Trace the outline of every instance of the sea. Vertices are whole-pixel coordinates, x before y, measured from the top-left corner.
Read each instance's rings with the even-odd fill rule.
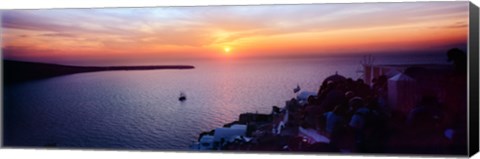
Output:
[[[293,90],[298,85],[302,91],[317,92],[324,79],[337,73],[346,77],[356,79],[362,76],[360,63],[362,56],[354,57],[305,58],[289,59],[225,60],[214,61],[210,60],[192,62],[196,69],[178,70],[107,71],[73,74],[3,86],[3,137],[4,147],[32,147],[55,146],[59,148],[153,150],[188,150],[190,145],[197,140],[200,133],[214,129],[236,120],[241,113],[270,113],[273,106],[284,107],[285,101],[295,97]],[[430,56],[382,58],[376,60],[377,63],[395,64],[416,63],[446,63],[446,58],[443,54],[439,56]],[[177,100],[182,92],[186,95],[187,100],[183,102]]]

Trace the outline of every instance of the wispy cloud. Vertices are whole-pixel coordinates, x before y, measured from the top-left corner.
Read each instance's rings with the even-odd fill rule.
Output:
[[[69,55],[78,52],[124,52],[125,56],[130,52],[158,53],[185,52],[207,52],[216,46],[230,44],[244,45],[245,41],[259,44],[269,40],[269,46],[254,46],[263,50],[275,50],[273,45],[284,45],[284,43],[275,40],[291,37],[291,46],[303,46],[303,50],[317,50],[322,48],[313,45],[317,39],[323,41],[317,46],[341,46],[347,41],[336,39],[321,39],[320,34],[324,37],[344,37],[348,39],[347,32],[351,35],[349,39],[362,38],[366,32],[377,34],[371,30],[392,35],[396,32],[415,35],[417,30],[440,29],[462,29],[467,27],[468,15],[468,2],[420,2],[416,3],[378,3],[344,4],[290,5],[230,6],[192,7],[127,8],[95,9],[63,9],[41,10],[14,10],[2,11],[2,26],[4,30],[4,43],[11,50],[20,47],[26,52],[25,48],[50,48],[55,50],[70,51]],[[434,41],[444,41],[448,37],[458,37],[454,35],[446,34]],[[370,35],[377,37],[377,42],[373,41],[369,43],[386,43],[378,41],[386,38],[379,35]],[[345,44],[345,48],[355,45]]]

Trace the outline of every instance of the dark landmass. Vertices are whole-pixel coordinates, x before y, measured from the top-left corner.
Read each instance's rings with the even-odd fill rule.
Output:
[[[10,84],[22,82],[31,80],[40,79],[70,74],[89,72],[103,71],[126,70],[143,70],[166,69],[191,69],[195,68],[194,66],[184,65],[165,65],[143,66],[73,66],[53,64],[31,62],[27,62],[8,60],[3,60],[3,76],[4,84]]]

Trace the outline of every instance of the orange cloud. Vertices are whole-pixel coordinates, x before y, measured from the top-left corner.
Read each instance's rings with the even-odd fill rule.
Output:
[[[109,59],[129,61],[139,59],[138,63],[142,63],[142,59],[173,59],[214,58],[222,56],[224,46],[232,47],[232,55],[239,57],[262,56],[290,56],[340,54],[349,53],[382,53],[403,51],[436,50],[448,46],[466,46],[468,23],[468,2],[419,2],[417,3],[382,3],[348,4],[292,5],[240,6],[204,7],[133,8],[97,9],[14,10],[2,12],[3,47],[4,58],[39,61],[53,61],[59,63],[73,62],[84,63]]]

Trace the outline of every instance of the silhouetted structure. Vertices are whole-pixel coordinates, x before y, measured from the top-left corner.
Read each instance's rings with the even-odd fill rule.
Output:
[[[467,55],[461,50],[457,48],[452,48],[454,49],[451,49],[447,52],[448,60],[449,61],[453,62],[454,66],[456,71],[460,73],[466,73],[467,67]]]

